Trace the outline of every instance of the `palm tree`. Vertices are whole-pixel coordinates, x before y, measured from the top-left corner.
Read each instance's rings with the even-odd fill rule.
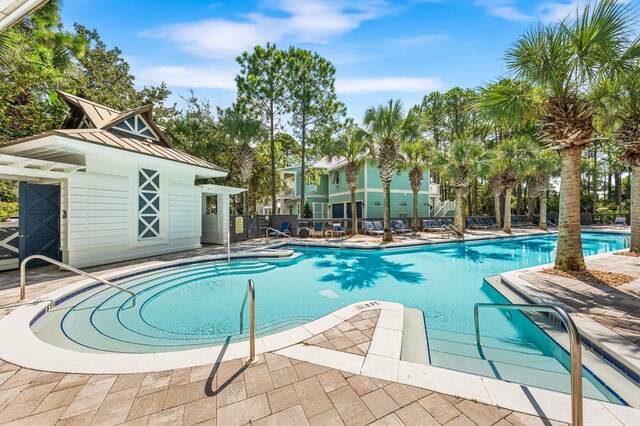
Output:
[[[533,154],[531,147],[532,140],[525,135],[506,140],[500,143],[496,148],[497,152],[495,159],[495,167],[499,167],[500,172],[499,176],[501,185],[505,192],[504,218],[503,229],[504,233],[511,233],[511,202],[512,192],[518,185],[528,162],[532,158]]]
[[[338,134],[331,148],[331,155],[341,157],[346,163],[345,169],[346,177],[346,182],[350,190],[351,196],[351,207],[352,235],[358,235],[356,193],[361,168],[367,158],[368,152],[368,144],[364,137],[363,131],[354,124],[348,124],[343,131]]]
[[[533,28],[519,38],[506,54],[507,68],[517,78],[526,82],[532,86],[532,90],[524,91],[517,87],[512,88],[515,97],[503,96],[503,103],[511,103],[515,100],[526,109],[528,97],[531,101],[531,110],[542,110],[538,130],[546,148],[559,151],[562,163],[560,194],[560,210],[557,253],[555,267],[562,270],[585,270],[580,231],[580,163],[582,151],[593,138],[594,102],[588,98],[593,88],[600,79],[630,72],[634,60],[640,53],[636,43],[632,41],[633,24],[637,15],[634,8],[615,0],[603,0],[595,4],[588,3],[575,18]]]
[[[500,174],[495,174],[491,176],[489,181],[490,183],[491,191],[494,202],[494,213],[496,225],[497,227],[501,227],[502,225],[500,207],[500,197],[504,192],[504,187],[502,183],[502,178]]]
[[[622,148],[621,161],[631,169],[631,227],[630,252],[640,252],[640,74],[640,68],[627,75],[623,79],[611,80],[603,84],[604,99],[603,104],[603,109],[606,120],[614,125],[613,137]]]
[[[254,148],[260,141],[266,137],[266,132],[260,121],[253,118],[238,109],[231,108],[223,111],[220,122],[221,130],[224,136],[232,141],[234,148],[234,156],[238,165],[243,187],[247,188],[250,180],[256,156]],[[244,213],[248,215],[248,196],[245,196],[244,203]]]
[[[428,166],[430,157],[430,144],[421,138],[403,146],[402,168],[409,170],[410,183],[413,194],[413,229],[417,232],[419,229],[418,206],[418,196],[421,189],[424,177],[424,169]]]
[[[550,185],[550,178],[558,174],[559,170],[559,159],[557,153],[550,151],[542,151],[536,153],[529,163],[525,167],[525,173],[527,177],[527,190],[529,199],[532,200],[539,197],[539,229],[547,231],[547,191]],[[530,213],[533,214],[533,209],[530,209]]]
[[[412,110],[406,115],[404,114],[401,101],[391,99],[387,104],[367,109],[363,120],[366,132],[366,137],[371,146],[371,152],[374,159],[377,163],[380,177],[383,186],[384,200],[384,227],[383,242],[393,242],[390,219],[390,184],[397,171],[399,154],[401,147],[406,141],[414,139],[418,135],[419,121],[417,114]]]
[[[465,230],[464,210],[469,189],[470,180],[476,176],[486,174],[491,166],[493,155],[491,151],[484,149],[480,143],[469,138],[463,138],[452,142],[444,151],[436,154],[433,163],[434,168],[440,173],[442,179],[447,180],[451,183],[454,188],[455,196],[455,205],[454,226],[461,231]]]

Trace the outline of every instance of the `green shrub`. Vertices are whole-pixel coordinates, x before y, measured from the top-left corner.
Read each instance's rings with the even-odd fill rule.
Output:
[[[18,216],[18,202],[0,202],[0,222],[1,222],[12,216]]]

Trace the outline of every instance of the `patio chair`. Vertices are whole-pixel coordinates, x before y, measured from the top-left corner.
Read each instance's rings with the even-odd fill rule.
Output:
[[[621,227],[622,228],[626,228],[627,226],[626,217],[616,217],[613,224],[610,226],[613,228]]]
[[[336,236],[346,236],[346,230],[342,227],[340,223],[333,223],[333,235]]]
[[[310,235],[313,237],[317,236],[322,237],[323,233],[323,225],[321,222],[317,222],[313,224],[313,228],[310,231]]]
[[[270,237],[275,237],[273,236],[279,237],[284,235],[282,234],[290,235],[290,231],[289,226],[290,228],[290,223],[287,221],[284,222],[283,221],[278,232],[274,231],[270,231],[269,234]]]
[[[437,232],[441,230],[441,227],[437,225],[436,221],[434,220],[428,219],[424,219],[422,222],[422,230],[428,232]]]
[[[405,227],[404,221],[400,220],[394,220],[396,221],[392,221],[393,230],[397,233],[402,233],[402,234],[406,233],[410,233],[413,231],[410,229]]]
[[[381,222],[380,221],[376,221],[372,223],[374,224],[373,225],[375,230],[381,232],[379,233],[384,233],[384,228]]]
[[[470,229],[477,229],[477,224],[470,218],[468,218],[466,219],[467,227]]]
[[[512,217],[511,220],[511,226],[517,228],[524,228],[525,226],[525,224],[524,223],[520,221],[520,219],[516,217]]]
[[[550,218],[546,220],[547,226],[557,227],[557,223],[555,219],[551,218]]]
[[[494,220],[493,218],[487,218],[486,221],[487,226],[491,229],[497,229],[497,225]]]
[[[490,227],[483,219],[479,218],[474,218],[476,219],[471,219],[475,222],[476,228],[474,229],[489,229]]]
[[[374,228],[373,222],[368,221],[364,221],[364,234],[375,235],[382,235],[384,231],[379,231]]]

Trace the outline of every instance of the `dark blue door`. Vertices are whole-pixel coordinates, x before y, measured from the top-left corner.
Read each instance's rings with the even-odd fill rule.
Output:
[[[19,183],[19,253],[20,261],[31,255],[38,254],[49,257],[55,260],[60,260],[60,186]],[[35,260],[29,263],[29,267],[41,265],[46,263]]]

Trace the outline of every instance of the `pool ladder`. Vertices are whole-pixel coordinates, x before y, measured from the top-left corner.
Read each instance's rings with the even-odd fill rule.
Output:
[[[244,311],[247,300],[250,294],[250,355],[246,362],[249,365],[257,363],[258,359],[255,355],[255,285],[253,280],[249,278],[240,313],[240,334],[242,334],[244,329]]]
[[[626,237],[624,240],[623,245],[624,243],[624,248],[630,248],[630,237]]]
[[[29,262],[33,260],[39,259],[64,269],[97,281],[103,284],[117,289],[123,292],[130,294],[132,298],[132,306],[136,306],[136,294],[133,292],[127,289],[117,285],[109,281],[73,267],[64,263],[58,261],[42,255],[32,255],[25,258],[20,265],[20,301],[25,300],[26,294],[26,267]],[[54,305],[54,301],[50,303],[49,308]]]
[[[569,335],[570,357],[571,398],[572,404],[572,426],[583,426],[582,376],[582,359],[580,338],[578,330],[574,322],[562,308],[552,305],[524,304],[506,304],[476,303],[474,306],[474,319],[476,344],[481,356],[484,358],[480,340],[479,315],[479,308],[494,308],[504,310],[532,311],[555,314],[562,322],[567,330]]]

